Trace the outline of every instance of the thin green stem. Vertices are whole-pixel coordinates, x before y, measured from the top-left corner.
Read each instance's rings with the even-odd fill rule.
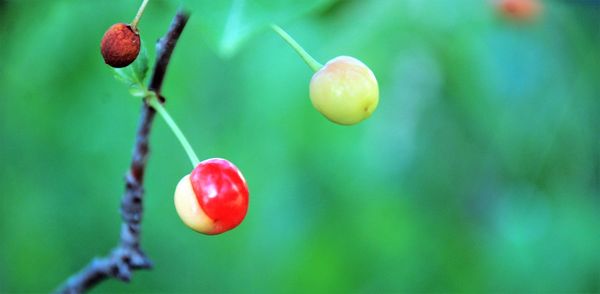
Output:
[[[319,71],[323,66],[323,65],[318,62],[299,45],[290,35],[285,32],[282,28],[275,24],[271,24],[271,28],[283,39],[294,49],[311,69],[315,72]]]
[[[141,4],[135,17],[131,23],[131,28],[135,31],[137,31],[137,26],[142,16],[149,1],[150,0],[143,0],[142,4]]]
[[[194,151],[191,145],[183,133],[164,107],[157,97],[155,93],[151,93],[146,99],[147,103],[157,111],[161,116],[175,135],[181,144],[183,148],[187,154],[193,166],[196,167],[200,161]]]

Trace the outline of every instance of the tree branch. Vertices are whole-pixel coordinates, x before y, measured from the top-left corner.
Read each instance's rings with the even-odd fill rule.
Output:
[[[100,258],[94,258],[85,268],[69,277],[65,283],[55,292],[60,293],[81,293],[110,278],[118,279],[127,282],[131,280],[133,270],[146,269],[152,268],[152,263],[142,250],[140,246],[141,223],[143,212],[143,198],[144,194],[143,181],[149,149],[149,137],[152,124],[156,111],[144,102],[142,108],[136,136],[135,145],[129,170],[126,175],[125,191],[121,203],[122,224],[119,244],[107,256]],[[157,42],[156,47],[157,55],[156,62],[149,88],[163,99],[160,93],[170,58],[178,39],[186,24],[189,17],[188,12],[178,11],[174,18],[166,35]]]

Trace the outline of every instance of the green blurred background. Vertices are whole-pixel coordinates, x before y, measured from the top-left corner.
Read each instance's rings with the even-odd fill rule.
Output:
[[[169,108],[201,158],[224,157],[235,163],[245,174],[252,195],[248,216],[239,228],[217,237],[196,234],[181,223],[173,206],[173,187],[191,168],[183,150],[160,118],[155,121],[147,177],[142,247],[156,264],[152,271],[136,272],[130,285],[112,280],[94,288],[95,292],[282,292],[600,292],[600,1],[546,1],[538,19],[521,23],[501,16],[491,0],[383,0],[361,1],[309,0],[189,1],[184,4],[193,14],[174,53],[163,90]],[[49,292],[96,255],[105,255],[118,241],[120,219],[118,209],[124,186],[123,177],[130,160],[140,104],[114,76],[99,54],[99,42],[105,30],[115,22],[132,20],[140,1],[6,0],[0,5],[0,292]],[[338,55],[353,55],[369,65],[380,81],[380,105],[371,118],[351,128],[332,124],[313,109],[307,96],[311,71],[277,35],[265,28],[271,20],[279,23],[322,63]],[[153,44],[165,31],[181,2],[152,0],[139,26],[152,62],[155,55]]]

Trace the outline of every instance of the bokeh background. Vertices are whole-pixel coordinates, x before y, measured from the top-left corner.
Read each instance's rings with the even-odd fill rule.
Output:
[[[493,1],[343,0],[164,1],[152,0],[139,26],[152,62],[155,55],[153,44],[164,33],[180,4],[193,12],[174,54],[164,86],[168,109],[186,133],[201,158],[225,157],[240,167],[249,183],[252,205],[242,226],[218,237],[195,234],[180,222],[173,206],[173,187],[191,168],[184,152],[160,117],[154,123],[147,177],[142,247],[156,264],[152,271],[136,272],[130,285],[113,280],[100,285],[93,292],[214,292],[218,293],[407,292],[600,292],[600,3],[596,1],[543,1],[543,12],[530,21],[517,21],[501,15]],[[105,255],[117,242],[120,222],[119,207],[141,102],[132,97],[104,63],[99,52],[100,38],[112,23],[132,20],[140,1],[3,0],[0,9],[0,292],[49,292],[96,255]],[[371,118],[351,128],[332,124],[312,108],[307,94],[311,71],[266,24],[277,21],[322,63],[338,55],[354,55],[370,66],[380,82],[380,106]]]

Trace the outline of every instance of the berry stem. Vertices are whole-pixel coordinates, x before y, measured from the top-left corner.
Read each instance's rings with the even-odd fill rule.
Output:
[[[191,145],[183,133],[159,100],[153,91],[146,99],[147,103],[157,111],[164,120],[181,144],[188,156],[194,168],[200,163],[198,158]]]
[[[319,71],[323,66],[323,65],[318,62],[309,54],[286,32],[282,28],[275,24],[271,24],[271,28],[294,49],[311,69],[315,72]]]
[[[143,0],[142,4],[141,4],[135,17],[131,23],[131,28],[135,31],[137,31],[137,26],[142,16],[149,1],[150,0]]]

